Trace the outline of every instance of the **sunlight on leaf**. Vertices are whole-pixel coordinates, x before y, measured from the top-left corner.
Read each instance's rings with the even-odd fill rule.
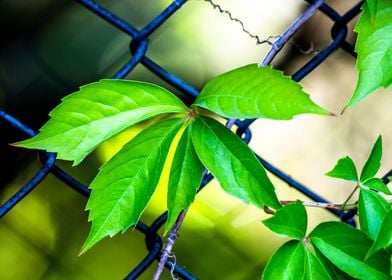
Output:
[[[380,195],[376,192],[363,189],[361,189],[358,203],[359,219],[361,230],[368,234],[371,239],[375,239],[379,231],[382,221],[384,217],[391,207],[389,203]]]
[[[368,95],[380,87],[388,87],[392,82],[392,69],[391,65],[392,57],[392,40],[390,39],[392,32],[392,6],[390,0],[367,0],[362,6],[362,13],[356,25],[355,30],[358,34],[355,50],[358,54],[357,67],[359,74],[357,85],[353,95],[347,105],[348,108],[352,107],[358,103]]]
[[[273,217],[270,218],[263,221],[264,225],[277,234],[287,236],[299,240],[305,237],[307,226],[307,216],[305,208],[298,199],[295,203],[286,205],[282,208],[277,210]]]
[[[340,269],[353,277],[361,279],[368,279],[385,280],[390,279],[389,275],[389,260],[385,259],[384,256],[379,256],[370,263],[370,259],[368,262],[363,261],[372,243],[371,239],[368,238],[366,234],[342,222],[326,222],[317,226],[310,235],[310,239],[313,245],[330,261]]]
[[[271,258],[268,263],[262,275],[263,280],[290,279],[294,279],[294,275],[296,279],[304,279],[306,274],[305,267],[305,249],[303,243],[295,240],[291,240],[278,249]]]
[[[366,0],[366,2],[365,2],[368,7],[370,15],[371,15],[372,21],[374,21],[374,19],[377,13],[378,7],[378,1],[380,0]]]
[[[337,163],[334,168],[330,171],[326,173],[327,176],[353,181],[358,181],[358,177],[357,173],[356,168],[353,161],[350,157],[346,156],[346,157],[339,159]]]
[[[368,257],[371,256],[378,251],[382,249],[386,249],[390,250],[391,249],[392,241],[392,210],[389,210],[389,211],[385,216],[382,222],[381,227],[374,243],[370,249],[367,255]]]
[[[385,194],[390,195],[392,194],[390,190],[389,189],[380,178],[372,178],[360,184],[367,187],[370,189],[382,192]]]
[[[343,280],[341,272],[336,270],[322,255],[309,244],[304,244],[305,241],[299,241],[291,240],[279,248],[270,259],[263,273],[262,278],[264,280],[287,279],[296,279],[317,280],[321,279],[326,280]],[[345,278],[346,280],[351,278]]]
[[[365,164],[362,170],[360,178],[360,181],[363,182],[375,176],[380,167],[380,165],[382,154],[382,138],[383,137],[379,136],[376,141],[372,149],[368,159]]]
[[[102,81],[82,86],[79,91],[65,97],[60,105],[55,108],[50,114],[51,119],[40,129],[40,133],[35,137],[16,143],[16,146],[33,149],[40,149],[57,153],[57,159],[74,160],[74,165],[78,164],[101,143],[132,125],[160,114],[169,113],[187,113],[188,109],[177,97],[168,91],[158,86],[143,82],[120,80],[102,80]]]
[[[204,166],[209,169],[219,182],[225,191],[246,203],[251,203],[261,208],[266,205],[276,209],[281,207],[275,193],[274,187],[268,177],[264,169],[253,153],[245,143],[237,136],[224,126],[215,120],[208,117],[198,116],[195,121],[191,124],[191,133],[196,152]]]
[[[106,236],[112,236],[122,230],[123,232],[132,226],[136,224],[152,195],[159,181],[161,174],[171,143],[183,124],[185,119],[167,119],[159,122],[151,126],[139,134],[127,144],[110,160],[100,168],[100,171],[91,184],[92,192],[86,207],[89,212],[89,221],[93,221],[90,233],[83,246],[82,253],[87,250],[100,240]]]
[[[168,184],[167,205],[168,203],[168,217],[166,226],[166,230],[168,230],[172,227],[181,211],[187,209],[195,199],[196,192],[200,185],[202,177],[203,166],[196,154],[191,138],[190,131],[190,127],[188,126],[181,138],[175,152],[171,168]]]
[[[289,119],[296,115],[304,113],[311,113],[324,115],[328,115],[329,112],[320,107],[311,100],[308,94],[303,91],[301,85],[293,81],[290,77],[284,76],[282,72],[269,67],[260,67],[256,64],[251,64],[225,73],[209,81],[203,88],[195,103],[198,106],[207,109],[227,118],[252,118]]]

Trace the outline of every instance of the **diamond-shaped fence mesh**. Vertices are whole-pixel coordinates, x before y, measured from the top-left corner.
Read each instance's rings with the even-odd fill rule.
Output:
[[[111,78],[122,79],[132,71],[140,64],[150,71],[155,75],[177,89],[190,101],[198,95],[198,90],[183,79],[164,68],[158,63],[149,57],[148,53],[150,36],[175,13],[189,3],[185,0],[175,0],[160,13],[141,29],[136,28],[131,21],[124,20],[93,0],[77,0],[80,4],[80,9],[86,9],[103,19],[109,25],[113,26],[128,36],[130,41],[129,49],[132,56],[130,60],[121,67]],[[292,76],[292,80],[299,81],[309,74],[327,59],[334,52],[338,49],[344,50],[347,54],[355,57],[354,48],[347,40],[348,29],[347,25],[359,14],[362,1],[358,1],[352,8],[341,14],[325,3],[318,10],[333,23],[330,42],[326,47],[320,50]],[[88,188],[56,165],[56,154],[40,152],[39,156],[42,166],[38,172],[7,201],[0,206],[0,218],[2,218],[35,189],[50,172],[75,191],[86,197],[91,193]],[[135,279],[142,275],[147,268],[160,258],[162,247],[162,238],[157,231],[163,226],[166,220],[166,213],[162,213],[150,226],[140,221],[135,228],[145,235],[145,243],[149,253],[140,262],[136,267],[130,268],[129,275],[123,275],[127,279]],[[282,180],[289,186],[294,188],[314,201],[327,202],[324,198],[308,187],[302,184],[265,159],[259,156],[258,158],[267,170]],[[37,133],[13,116],[0,109],[0,121],[14,130],[18,131],[29,137]],[[251,126],[254,120],[236,120],[236,133],[248,144],[252,136],[251,131]],[[188,271],[181,266],[181,259],[178,259],[174,265],[170,260],[166,264],[167,268],[183,279],[197,279],[194,271]],[[355,211],[342,212],[337,210],[329,209],[342,220],[349,223],[354,223]],[[204,176],[203,186],[211,180],[211,176]],[[386,174],[383,179],[387,181],[390,174]],[[306,2],[311,3],[316,2],[309,0]]]

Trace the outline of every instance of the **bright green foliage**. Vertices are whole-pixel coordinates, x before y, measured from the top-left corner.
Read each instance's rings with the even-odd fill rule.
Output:
[[[332,170],[326,173],[327,176],[338,178],[346,180],[358,182],[362,188],[366,187],[367,188],[382,192],[389,195],[392,194],[390,190],[380,178],[373,178],[376,174],[379,169],[382,155],[382,139],[380,135],[376,141],[366,162],[361,172],[360,180],[358,177],[355,165],[351,158],[347,156],[340,159]]]
[[[380,163],[382,155],[382,139],[380,135],[376,141],[366,162],[361,172],[360,180],[358,176],[355,165],[352,159],[347,156],[338,160],[338,161],[334,168],[330,171],[325,174],[328,176],[338,178],[350,181],[360,182],[367,187],[372,188],[379,190],[388,194],[389,190],[381,180],[377,178],[373,178],[376,174],[380,167]]]
[[[247,203],[251,203],[261,208],[266,206],[276,209],[276,215],[262,222],[274,232],[296,239],[286,243],[273,255],[262,275],[262,279],[303,279],[307,280],[356,278],[368,280],[391,280],[392,220],[391,206],[376,190],[388,195],[392,194],[382,180],[374,177],[379,169],[382,155],[382,136],[377,139],[359,177],[352,159],[348,156],[339,160],[328,176],[356,182],[361,187],[358,204],[361,231],[340,222],[325,222],[316,227],[309,237],[305,237],[307,226],[307,214],[301,201],[281,207],[273,186],[260,162],[244,142],[219,122],[209,117],[204,117],[202,108],[228,118],[265,118],[286,120],[303,113],[326,115],[331,114],[313,102],[299,84],[275,69],[252,64],[234,70],[216,77],[207,83],[190,109],[170,92],[156,85],[136,81],[104,80],[81,87],[79,91],[64,98],[62,103],[50,113],[50,119],[35,137],[15,144],[21,147],[44,150],[57,153],[59,159],[72,160],[76,166],[101,143],[134,124],[161,114],[183,114],[177,117],[160,121],[141,132],[104,165],[90,186],[92,192],[86,207],[92,225],[90,233],[82,248],[83,253],[106,236],[111,236],[135,226],[162,178],[163,168],[170,167],[167,198],[168,216],[166,228],[171,228],[180,212],[189,208],[200,185],[204,166],[214,175],[226,192]],[[363,12],[355,28],[358,38],[355,49],[358,54],[357,67],[360,72],[356,90],[346,107],[352,107],[377,88],[389,86],[392,82],[392,0],[367,0],[362,7]],[[167,154],[175,150],[173,159]]]
[[[337,163],[333,169],[327,173],[326,174],[327,176],[353,181],[358,181],[358,177],[356,169],[353,161],[350,157],[346,156],[346,157],[339,159]]]
[[[283,73],[270,67],[260,67],[256,64],[252,64],[231,71],[223,74],[209,81],[202,90],[195,102],[196,105],[207,109],[225,117],[232,118],[256,118],[285,119],[290,119],[294,116],[302,113],[329,114],[328,112],[317,105],[310,99],[308,94],[303,91],[301,86],[288,77],[283,75]]]
[[[301,241],[291,240],[278,249],[269,261],[263,273],[262,278],[264,280],[287,279],[292,279],[317,280],[321,279],[326,280],[331,280],[342,279],[341,275],[318,251],[314,250],[310,244],[305,244]]]
[[[349,157],[342,158],[327,175],[358,182],[361,187],[359,210],[362,232],[341,223],[323,223],[312,232],[310,239],[305,237],[307,226],[306,210],[300,201],[281,207],[273,186],[259,160],[244,142],[218,121],[203,115],[202,107],[229,118],[256,118],[289,119],[298,114],[305,113],[328,114],[328,112],[312,102],[301,86],[279,72],[269,67],[260,68],[256,65],[249,65],[219,76],[208,83],[190,109],[171,93],[155,85],[133,81],[107,80],[85,86],[75,93],[65,98],[62,104],[50,113],[51,118],[36,137],[16,144],[23,147],[42,149],[57,153],[59,158],[73,161],[77,165],[98,145],[131,125],[161,114],[180,113],[173,118],[160,121],[142,131],[103,166],[91,185],[92,192],[86,207],[92,225],[90,233],[82,248],[83,253],[106,236],[111,236],[135,226],[159,183],[167,183],[168,190],[167,197],[168,216],[166,230],[172,227],[181,211],[189,208],[200,185],[204,166],[214,175],[226,192],[247,203],[253,204],[260,208],[267,206],[276,210],[275,215],[263,223],[275,233],[297,239],[284,244],[271,259],[263,274],[263,279],[348,279],[337,267],[351,276],[366,279],[388,279],[389,269],[385,249],[390,247],[390,218],[384,218],[390,206],[380,195],[370,189],[390,194],[388,187],[379,179],[374,177],[380,166],[382,151],[381,136],[376,142],[359,178],[353,162]],[[170,168],[168,180],[162,174],[165,168]],[[367,235],[376,240],[371,250],[372,241]],[[364,259],[368,252],[373,255],[368,259]],[[376,14],[376,21],[380,11],[379,7]]]
[[[287,205],[282,208],[277,210],[274,216],[268,219],[263,221],[264,225],[277,234],[287,236],[299,240],[305,237],[307,225],[307,216],[305,208],[300,200],[295,202],[295,203]]]
[[[367,5],[369,12],[371,16],[372,21],[374,21],[374,19],[377,13],[378,7],[378,1],[380,0],[366,0],[365,5]]]
[[[350,276],[344,272],[339,269],[334,265],[323,255],[321,253],[316,247],[312,246],[313,251],[310,249],[306,252],[312,252],[315,257],[317,257],[318,261],[323,267],[318,267],[315,265],[312,266],[314,267],[320,271],[323,270],[327,272],[328,272],[329,277],[334,280],[348,280],[355,279]],[[324,277],[328,280],[330,278]],[[316,278],[319,279],[325,279],[323,278]],[[311,246],[307,246],[308,248]]]
[[[317,226],[310,235],[310,239],[313,245],[330,261],[340,269],[355,278],[364,279],[386,280],[391,278],[388,276],[389,264],[389,260],[386,259],[384,255],[377,255],[371,260],[365,261],[366,255],[372,243],[371,239],[368,238],[366,234],[343,223],[339,222],[326,222]]]
[[[246,203],[251,203],[261,208],[266,205],[276,209],[281,207],[274,191],[274,188],[267,175],[264,169],[253,153],[241,139],[217,121],[209,117],[197,116],[195,121],[191,125],[192,140],[197,154],[204,166],[209,169],[219,182],[223,189],[228,193],[238,198]]]
[[[389,203],[382,197],[376,192],[363,189],[361,189],[359,197],[358,207],[359,215],[359,219],[361,230],[368,234],[369,237],[374,240],[378,233],[381,226],[382,221],[387,213],[391,207]]]
[[[388,195],[391,195],[391,191],[389,189],[385,184],[380,178],[372,178],[362,183],[362,185],[374,190],[376,190],[384,193]]]
[[[156,85],[141,82],[117,80],[102,80],[102,81],[84,86],[78,91],[64,98],[62,103],[49,114],[51,118],[40,130],[38,135],[30,139],[14,144],[20,147],[39,149],[57,153],[57,159],[74,160],[74,165],[78,164],[101,143],[130,126],[144,120],[163,113],[187,113],[188,109],[179,99],[168,91]]]
[[[353,95],[347,106],[352,107],[379,87],[388,87],[392,82],[392,69],[391,65],[392,57],[392,42],[391,38],[392,30],[392,6],[390,0],[368,0],[362,6],[362,13],[354,30],[358,33],[355,49],[358,54],[357,64],[357,68],[359,72],[359,76],[357,85]]]
[[[90,186],[92,190],[86,209],[90,211],[88,220],[92,221],[92,227],[89,235],[82,248],[82,252],[86,251],[105,236],[112,236],[120,231],[124,231],[136,224],[152,195],[159,181],[161,174],[171,142],[184,123],[184,119],[168,119],[157,123],[149,127],[140,133],[120,150],[114,157],[101,167],[100,171]]]
[[[271,258],[268,263],[262,275],[262,280],[270,280],[283,279],[288,280],[305,279],[306,272],[305,270],[306,266],[305,259],[306,261],[305,248],[302,242],[294,240],[291,240],[278,249]]]
[[[144,130],[107,163],[103,166],[91,185],[92,193],[87,205],[90,212],[89,219],[92,223],[91,231],[83,247],[84,252],[105,236],[111,236],[136,224],[152,195],[159,181],[170,147],[176,150],[172,161],[166,163],[170,168],[168,184],[168,215],[167,228],[172,226],[180,212],[188,208],[194,199],[196,191],[200,184],[203,164],[215,175],[225,191],[247,203],[251,203],[261,208],[267,206],[276,209],[281,208],[272,184],[263,167],[250,149],[241,140],[228,129],[213,119],[201,116],[197,106],[205,108],[229,117],[264,117],[276,119],[289,119],[300,113],[328,114],[328,112],[312,102],[301,86],[279,72],[269,67],[259,68],[255,65],[249,65],[222,75],[206,85],[195,104],[189,109],[175,96],[168,91],[156,85],[135,81],[113,80],[104,80],[81,87],[79,91],[64,98],[62,103],[50,113],[50,119],[41,129],[37,136],[15,144],[18,146],[55,152],[59,159],[71,160],[78,164],[101,143],[132,125],[161,114],[180,113],[184,117],[160,122]],[[300,238],[304,236],[306,229],[306,214],[304,219],[298,227],[294,236]],[[180,139],[176,148],[173,143],[176,134]],[[185,124],[191,126],[181,128]]]
[[[387,194],[391,194],[390,190],[381,179],[374,177],[379,169],[382,155],[382,140],[380,135],[375,143],[369,156],[363,168],[359,180],[353,161],[348,157],[340,159],[334,169],[326,174],[327,175],[347,180],[356,181],[361,188],[358,203],[358,215],[361,231],[353,229],[342,223],[338,223],[334,222],[321,224],[311,233],[310,238],[312,242],[325,256],[330,261],[342,270],[355,278],[364,279],[388,279],[390,256],[386,255],[385,252],[380,252],[367,260],[365,257],[373,241],[380,236],[382,224],[385,216],[392,207],[377,191]],[[373,253],[384,247],[391,235],[385,228],[384,232],[389,235],[382,240],[380,247],[373,245],[374,250],[369,253]]]
[[[377,237],[374,243],[370,249],[368,253],[368,256],[372,256],[373,254],[382,249],[384,249],[391,250],[392,242],[392,210],[389,210],[389,211],[385,216],[382,222],[381,228],[378,233]]]
[[[372,149],[368,159],[365,164],[362,170],[360,178],[360,182],[364,182],[374,177],[379,169],[382,155],[382,140],[381,136],[379,136],[376,141]]]
[[[172,227],[181,211],[187,209],[194,200],[196,192],[200,185],[203,171],[203,166],[196,154],[193,144],[191,140],[190,127],[188,126],[181,138],[177,147],[173,160],[170,173],[168,187],[168,196],[167,200],[168,206],[168,218],[166,228],[169,229]]]
[[[321,279],[326,280],[337,280],[341,279],[347,280],[347,276],[342,273],[336,269],[333,265],[329,263],[321,253],[308,245],[309,246],[305,246],[306,260],[306,278],[304,279],[311,280],[317,280]]]

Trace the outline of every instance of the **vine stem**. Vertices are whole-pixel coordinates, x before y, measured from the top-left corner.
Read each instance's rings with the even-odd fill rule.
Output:
[[[358,203],[347,204],[349,200],[358,188],[356,187],[345,202],[343,204],[329,203],[318,202],[310,201],[301,201],[302,205],[306,207],[314,207],[330,209],[335,209],[343,211],[353,210],[358,208]],[[283,205],[291,204],[297,202],[293,200],[283,200],[279,202]],[[276,212],[270,208],[266,208],[265,211],[268,214],[273,214]],[[387,199],[388,204],[392,204],[392,199]]]
[[[356,185],[356,186],[350,194],[342,205],[342,209],[343,208],[347,205],[348,202],[353,196],[358,189],[359,187],[359,185]]]
[[[159,262],[158,267],[152,279],[155,280],[159,280],[162,273],[164,269],[166,263],[172,251],[175,242],[178,235],[179,230],[183,222],[186,215],[186,211],[182,211],[180,215],[179,215],[175,224],[171,230],[169,234],[166,242]]]
[[[345,211],[355,209],[358,207],[358,204],[346,204],[327,203],[308,201],[302,201],[302,205],[306,207],[314,207],[330,209],[335,209]],[[296,202],[291,200],[286,200],[285,201],[281,201],[279,202],[283,205],[294,203]]]
[[[259,67],[265,66],[269,65],[274,58],[280,51],[283,47],[300,27],[311,17],[326,0],[317,0],[300,16],[292,23],[284,33],[282,33],[276,41],[272,43],[272,47],[263,60],[259,65]]]

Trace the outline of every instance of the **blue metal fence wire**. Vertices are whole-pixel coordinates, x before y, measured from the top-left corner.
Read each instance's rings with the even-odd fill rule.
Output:
[[[143,28],[139,30],[133,26],[92,0],[75,0],[87,9],[130,36],[131,40],[129,48],[133,57],[112,77],[116,79],[122,79],[133,70],[138,64],[142,64],[156,75],[181,91],[190,98],[195,98],[199,91],[149,58],[146,54],[148,47],[148,37],[188,1],[184,0],[175,0],[157,16]],[[342,16],[327,4],[323,4],[319,10],[334,22],[331,32],[331,42],[292,76],[293,80],[300,81],[322,63],[335,51],[340,48],[355,57],[354,49],[352,45],[346,41],[348,30],[347,25],[360,11],[360,7],[363,1],[360,1]],[[33,190],[50,172],[58,178],[83,196],[88,197],[90,193],[89,189],[84,185],[55,165],[56,159],[55,154],[39,152],[39,157],[42,163],[41,169],[7,201],[0,208],[0,218],[7,214],[17,204]],[[137,279],[154,261],[160,258],[162,247],[162,239],[157,232],[164,225],[168,213],[164,213],[148,226],[142,222],[138,223],[136,229],[145,234],[145,242],[149,253],[124,279]],[[314,201],[323,202],[328,202],[316,193],[258,155],[259,160],[267,170],[295,189],[304,194]],[[17,119],[4,111],[0,109],[0,120],[9,125],[14,129],[21,132],[30,137],[35,135],[35,131],[22,123]],[[250,127],[254,120],[236,120],[237,133],[247,144],[251,138]],[[183,279],[196,279],[196,277],[179,265],[168,261],[165,266],[170,269],[174,268],[174,272]],[[345,222],[354,224],[353,218],[355,211],[344,212],[331,209],[332,212]],[[213,177],[207,174],[204,178],[202,185],[206,185]],[[383,177],[384,182],[388,182],[388,177],[392,174],[392,170]],[[311,4],[316,1],[306,0]]]

